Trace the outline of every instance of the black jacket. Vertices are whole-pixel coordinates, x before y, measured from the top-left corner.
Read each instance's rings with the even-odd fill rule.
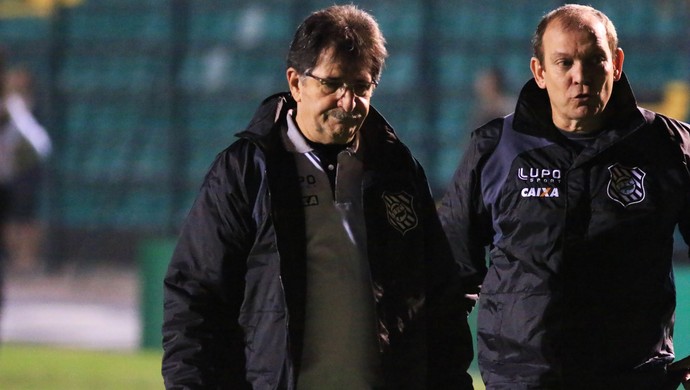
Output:
[[[289,95],[283,94],[266,99],[239,139],[217,157],[186,220],[165,279],[165,306],[163,330],[163,374],[167,389],[294,389],[299,373],[305,312],[305,233],[303,207],[293,157],[282,145],[280,133],[286,129],[286,113],[295,103]],[[380,115],[372,108],[361,130],[364,165],[362,189],[367,232],[368,252],[379,323],[379,339],[387,389],[471,389],[470,378],[466,371],[473,355],[466,316],[467,307],[457,287],[457,266],[452,261],[423,170]],[[410,204],[399,203],[398,214],[386,210],[383,194],[403,194]]]
[[[677,225],[687,240],[690,220],[690,178],[687,165],[690,154],[690,126],[638,107],[625,76],[615,84],[607,110],[606,130],[590,145],[583,148],[561,134],[553,125],[547,94],[532,80],[523,88],[514,114],[493,121],[476,130],[439,211],[456,259],[465,265],[465,285],[475,287],[467,292],[480,292],[478,320],[478,359],[483,378],[489,389],[557,388],[590,389],[659,389],[666,364],[674,359],[672,341],[675,295],[672,267],[674,229]],[[484,247],[490,247],[490,260],[487,266]]]

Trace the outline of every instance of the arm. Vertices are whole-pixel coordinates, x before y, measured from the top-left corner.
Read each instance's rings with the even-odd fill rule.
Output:
[[[684,389],[690,390],[690,355],[684,358],[676,361],[668,366],[668,371],[672,377],[679,379],[682,384]],[[687,246],[690,241],[690,210],[685,210],[682,216],[678,227],[682,237]],[[684,146],[684,158],[686,166],[690,163],[690,150],[688,150],[688,144],[687,142],[683,144]],[[687,131],[683,133],[687,136],[688,132]],[[690,174],[689,172],[688,180],[690,181]],[[688,199],[688,203],[690,204],[690,199]]]
[[[468,326],[467,317],[478,299],[480,287],[487,269],[485,257],[485,247],[490,244],[492,236],[490,218],[483,206],[479,182],[478,166],[484,155],[482,148],[488,142],[479,142],[478,138],[473,138],[473,142],[468,149],[441,204],[439,211],[442,241],[438,245],[449,259],[450,266],[441,274],[447,276],[446,283],[451,286],[437,301],[438,307],[433,310],[456,317],[452,320],[461,331],[455,333],[455,339],[449,338],[442,347],[447,349],[454,345],[461,346],[468,355],[462,357],[462,372],[466,372],[473,357],[472,344],[472,336]],[[432,317],[432,322],[443,323],[437,319],[439,314]],[[471,388],[471,379],[468,374],[469,386],[459,388]],[[434,332],[444,335],[436,329]],[[494,143],[490,142],[492,151]],[[443,370],[451,370],[449,366]],[[443,362],[436,362],[442,366]],[[445,342],[439,338],[440,343]]]
[[[47,132],[36,120],[23,99],[17,94],[12,94],[6,98],[7,110],[20,133],[30,144],[35,150],[41,159],[46,159],[52,151],[52,144]]]
[[[473,356],[472,337],[467,319],[468,314],[474,304],[474,300],[465,295],[460,280],[459,269],[453,259],[436,211],[436,207],[429,191],[421,199],[425,224],[425,251],[427,259],[426,278],[426,299],[428,355],[428,389],[448,389],[473,390],[472,379],[468,372]],[[420,166],[419,171],[422,178],[422,186],[428,187],[423,171]]]
[[[494,233],[490,213],[484,204],[481,185],[481,170],[484,163],[495,148],[497,141],[499,128],[487,126],[480,129],[474,133],[470,144],[465,152],[443,199],[439,208],[439,216],[455,260],[461,270],[466,295],[477,295],[487,271],[486,256],[486,247],[491,244]]]
[[[677,360],[668,366],[668,372],[673,381],[673,385],[678,386],[678,382],[682,383],[684,389],[690,390],[690,355],[680,360]],[[688,125],[673,121],[671,124],[671,133],[674,139],[678,140],[679,145],[682,152],[685,166],[690,165],[690,129]],[[688,207],[683,211],[678,225],[678,229],[686,245],[690,244],[690,196],[687,200]],[[690,171],[688,171],[688,181],[690,184]]]
[[[164,281],[163,363],[162,371],[167,389],[248,388],[245,378],[244,335],[236,320],[243,300],[246,257],[253,241],[251,209],[243,182],[237,160],[227,151],[220,155],[207,175],[197,198],[184,224]]]

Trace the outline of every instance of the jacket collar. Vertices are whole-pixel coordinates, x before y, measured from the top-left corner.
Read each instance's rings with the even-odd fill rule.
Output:
[[[532,135],[553,139],[561,137],[560,133],[552,122],[551,108],[546,90],[539,88],[535,80],[531,78],[522,89],[517,102],[513,127],[517,131]],[[615,138],[622,137],[644,123],[645,119],[638,109],[632,89],[624,72],[620,80],[614,83],[612,95],[604,112],[607,118],[604,127]]]
[[[276,141],[280,141],[280,137],[271,137],[271,133],[278,133],[271,130],[281,128],[284,124],[284,120],[289,110],[296,107],[296,103],[289,93],[285,92],[271,95],[263,101],[255,112],[246,129],[235,135],[241,138],[246,138],[254,142],[264,150],[268,150],[272,148]]]

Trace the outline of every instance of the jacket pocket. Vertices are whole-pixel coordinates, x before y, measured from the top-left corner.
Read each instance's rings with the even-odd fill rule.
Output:
[[[527,292],[517,293],[483,294],[480,299],[480,308],[478,314],[477,336],[478,340],[478,360],[503,364],[532,364],[547,361],[553,353],[550,336],[558,327],[558,323],[550,320],[549,306],[550,296],[544,293]]]

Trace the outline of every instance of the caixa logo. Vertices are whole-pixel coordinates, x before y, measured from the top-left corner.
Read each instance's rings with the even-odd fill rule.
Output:
[[[521,191],[521,196],[527,198],[537,197],[540,198],[556,198],[560,197],[558,188],[552,187],[541,187],[539,188],[523,188]]]
[[[518,179],[529,182],[538,183],[561,183],[561,171],[558,169],[529,168],[518,168],[517,175]]]

